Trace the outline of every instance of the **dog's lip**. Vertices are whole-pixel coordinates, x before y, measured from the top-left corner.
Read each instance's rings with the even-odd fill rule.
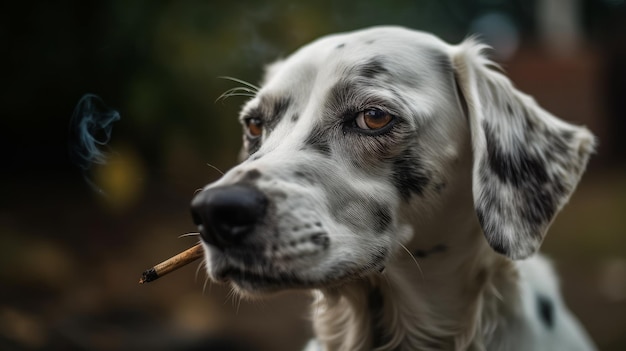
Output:
[[[279,272],[268,274],[260,274],[231,267],[223,270],[216,274],[216,278],[221,282],[226,283],[230,282],[243,290],[251,292],[269,292],[276,291],[288,288],[303,288],[310,287],[312,284],[305,281],[294,272]]]
[[[380,274],[386,264],[386,253],[380,252],[370,257],[368,262],[357,263],[351,260],[339,260],[331,264],[323,257],[318,257],[318,265],[315,260],[301,260],[297,258],[288,261],[268,259],[262,257],[245,255],[240,257],[236,256],[234,251],[227,250],[216,252],[212,255],[210,273],[213,280],[220,283],[230,283],[241,290],[253,293],[273,292],[289,289],[312,289],[339,286],[347,282],[362,278],[371,274]],[[322,260],[325,264],[321,264]]]
[[[358,268],[356,267],[345,270],[337,270],[338,273],[327,275],[322,279],[304,277],[296,271],[270,271],[266,274],[244,270],[232,266],[224,267],[215,274],[215,278],[220,282],[225,283],[231,283],[244,291],[260,293],[269,292],[269,293],[287,289],[304,289],[327,288],[342,285],[350,281],[356,280],[373,273],[381,273],[385,266],[382,260],[380,263]]]

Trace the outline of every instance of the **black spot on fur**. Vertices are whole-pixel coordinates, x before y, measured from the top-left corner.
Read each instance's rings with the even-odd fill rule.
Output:
[[[546,296],[539,294],[536,296],[537,310],[540,318],[543,323],[547,327],[551,329],[554,327],[555,321],[555,310],[553,301]]]
[[[340,49],[344,47],[345,47],[345,43],[343,43],[338,45],[337,44],[336,49]]]
[[[317,183],[318,177],[314,174],[316,173],[306,170],[298,170],[294,172],[294,176],[296,179],[300,179],[305,181],[307,183],[312,184],[312,185]]]
[[[330,244],[330,240],[327,233],[323,232],[319,233],[317,233],[312,235],[310,239],[310,241],[319,246],[320,246],[325,250],[329,248]]]
[[[392,182],[403,199],[403,200],[408,201],[413,193],[419,196],[423,195],[425,188],[431,182],[429,173],[419,155],[409,149],[399,156],[393,163],[392,170]]]
[[[375,222],[374,225],[375,230],[379,233],[381,233],[387,230],[391,224],[392,219],[391,212],[388,207],[384,206],[380,204],[376,204],[373,217]]]
[[[564,191],[557,188],[551,188],[554,190],[544,189],[539,189],[534,193],[526,193],[524,197],[527,205],[522,209],[521,214],[522,216],[527,222],[535,224],[547,223],[555,214],[557,207],[557,197]],[[538,236],[541,233],[537,233]]]
[[[299,119],[299,115],[298,113],[294,113],[291,117],[291,121],[293,122],[297,122]]]
[[[506,109],[509,116],[512,116],[513,114],[513,110],[510,104],[507,103],[506,105]]]
[[[517,151],[515,155],[505,153],[500,148],[494,134],[488,124],[484,123],[483,126],[486,137],[489,167],[499,180],[521,190],[520,195],[526,205],[523,209],[522,214],[526,220],[534,224],[540,224],[549,221],[555,213],[557,206],[557,199],[563,192],[561,183],[557,180],[551,180],[547,172],[547,167],[543,160],[528,153],[525,147],[515,147]]]
[[[282,96],[275,98],[267,98],[264,100],[269,100],[269,103],[264,102],[270,106],[269,111],[266,117],[266,121],[264,123],[265,128],[272,130],[280,121],[284,116],[291,103],[291,98]]]
[[[359,67],[358,72],[359,75],[366,78],[373,78],[378,75],[388,73],[388,71],[385,67],[383,63],[383,59],[379,57],[375,57],[370,60]]]
[[[326,98],[326,102],[325,111],[332,115],[333,119],[340,108],[345,108],[348,101],[349,97],[354,96],[354,86],[349,80],[342,79],[333,86],[329,91]]]
[[[571,142],[574,136],[574,133],[571,131],[563,131],[562,133],[561,131],[561,136],[565,143],[567,143]]]
[[[549,152],[546,153],[546,157],[550,160],[555,160],[560,157],[569,153],[569,147],[568,143],[570,142],[572,136],[567,134],[567,132],[564,132],[559,135],[550,133],[548,134],[549,146]],[[568,141],[568,137],[570,138]]]
[[[291,99],[287,97],[280,97],[274,102],[273,111],[275,115],[284,115],[290,104],[291,100]]]
[[[246,172],[241,181],[244,182],[252,182],[260,178],[262,174],[261,173],[258,169],[251,169],[250,171]]]
[[[545,164],[541,159],[532,156],[521,147],[516,148],[517,151],[515,155],[504,153],[501,149],[498,144],[499,143],[490,127],[487,123],[483,123],[487,146],[489,168],[498,176],[498,178],[504,183],[510,184],[518,188],[531,183],[547,183],[548,177]]]
[[[360,194],[353,187],[347,179],[342,180],[338,179],[326,179],[337,177],[332,175],[326,175],[324,181],[318,182],[317,186],[323,186],[325,194],[328,194],[328,211],[334,218],[337,223],[342,223],[347,227],[349,231],[356,233],[364,232],[381,232],[388,228],[392,223],[393,218],[390,210],[373,195],[364,195]]]
[[[523,121],[525,137],[528,142],[531,137],[531,136],[539,131],[539,127],[536,121],[532,118],[531,118],[526,109],[523,109],[522,121]],[[514,117],[512,113],[513,113],[511,109],[510,116]]]
[[[394,92],[393,96],[382,98],[377,98],[378,94],[372,93],[376,90],[381,90],[394,91],[393,87],[382,84],[373,84],[372,80],[360,75],[361,66],[357,66],[354,70],[353,74],[348,78],[342,78],[330,88],[327,94],[324,109],[324,119],[334,121],[338,118],[342,117],[346,118],[355,116],[359,112],[362,105],[373,104],[379,104],[393,109],[393,106],[407,105],[401,93]],[[374,74],[379,69],[375,66],[365,67],[364,73],[367,75]]]
[[[319,127],[315,127],[308,136],[305,141],[305,145],[306,145],[312,149],[325,156],[331,156],[331,148],[327,137],[323,130]]]
[[[502,255],[507,256],[508,256],[509,252],[508,250],[501,241],[496,241],[498,242],[490,242],[490,245],[494,251]]]

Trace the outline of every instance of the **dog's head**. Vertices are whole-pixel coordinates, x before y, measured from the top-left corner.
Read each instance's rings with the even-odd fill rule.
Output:
[[[191,210],[204,240],[208,273],[213,280],[229,281],[244,291],[261,292],[285,288],[330,286],[380,271],[393,254],[422,234],[419,226],[429,226],[440,211],[449,211],[446,202],[465,190],[469,195],[469,215],[480,223],[487,241],[495,251],[515,259],[528,256],[537,250],[551,221],[570,196],[583,171],[593,146],[593,136],[585,129],[562,122],[537,106],[533,100],[514,89],[481,53],[483,46],[470,40],[458,46],[450,46],[432,35],[400,28],[382,27],[319,39],[269,68],[263,85],[242,110],[240,119],[244,129],[244,161],[195,196]]]

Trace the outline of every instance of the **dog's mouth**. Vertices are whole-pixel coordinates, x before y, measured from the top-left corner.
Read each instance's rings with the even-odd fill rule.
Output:
[[[253,260],[248,254],[249,263],[256,261],[254,265],[244,264],[240,261],[233,262],[233,257],[223,253],[224,257],[212,261],[210,275],[216,280],[223,283],[230,283],[241,292],[252,294],[264,294],[287,290],[294,290],[328,288],[335,287],[366,276],[370,274],[380,272],[384,267],[386,255],[382,254],[375,255],[365,264],[343,260],[330,264],[317,264],[309,260],[295,261],[287,265],[264,259]]]

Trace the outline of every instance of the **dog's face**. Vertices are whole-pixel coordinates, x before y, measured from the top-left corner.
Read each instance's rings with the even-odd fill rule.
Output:
[[[420,234],[419,224],[427,224],[434,212],[445,211],[444,199],[461,184],[470,192],[473,183],[475,208],[489,242],[497,251],[512,257],[526,256],[536,249],[546,228],[577,182],[592,144],[590,135],[583,151],[583,130],[545,118],[514,96],[496,107],[481,101],[480,88],[489,92],[491,100],[498,100],[497,82],[477,79],[484,67],[477,49],[453,47],[428,34],[397,28],[376,28],[348,34],[326,37],[307,46],[269,68],[264,84],[242,110],[240,119],[244,128],[244,161],[197,195],[192,204],[192,210],[205,244],[207,270],[213,280],[230,282],[246,292],[264,292],[280,289],[331,286],[380,271],[392,256]],[[513,131],[477,109],[503,110],[519,120],[505,122],[517,128],[530,122],[537,132]],[[520,158],[523,143],[532,140],[546,143],[557,142],[560,148],[549,152],[548,158],[559,164],[550,168],[539,145]],[[529,209],[538,204],[546,208],[540,215],[506,219],[518,210]],[[529,192],[543,191],[541,200],[517,198]],[[508,237],[510,227],[521,231],[520,239]],[[519,179],[520,174],[530,177],[541,175],[536,182]],[[559,180],[559,176],[576,172],[571,181]],[[501,196],[508,197],[510,205],[503,205]],[[500,217],[489,216],[495,210]]]

